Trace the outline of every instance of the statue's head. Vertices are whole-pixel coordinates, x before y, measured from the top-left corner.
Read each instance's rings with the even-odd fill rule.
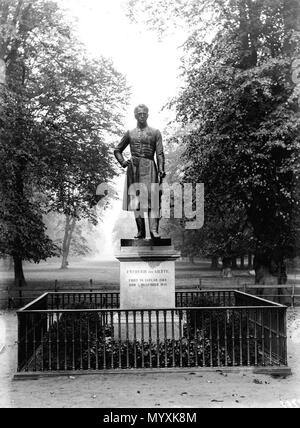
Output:
[[[149,109],[146,105],[142,104],[136,107],[134,111],[135,117],[138,122],[138,124],[143,125],[145,125],[147,122],[149,115]]]

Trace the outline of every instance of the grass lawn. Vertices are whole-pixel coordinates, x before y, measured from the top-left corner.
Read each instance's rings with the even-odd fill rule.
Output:
[[[37,297],[44,292],[54,290],[55,286],[55,280],[58,280],[58,289],[90,289],[90,280],[93,280],[93,288],[97,288],[111,290],[115,290],[119,289],[119,261],[103,261],[95,259],[74,258],[69,261],[69,268],[65,270],[60,270],[60,259],[52,259],[46,262],[41,262],[40,264],[24,263],[24,272],[28,287],[24,287],[22,293],[26,297],[25,303]],[[176,285],[179,287],[185,287],[185,283],[191,284],[192,287],[196,287],[199,283],[199,277],[205,277],[220,278],[220,271],[214,271],[210,269],[210,260],[203,260],[194,264],[183,262],[176,262]],[[6,307],[8,296],[15,298],[18,297],[18,290],[7,292],[8,288],[14,290],[14,272],[6,270],[0,267],[0,307]],[[249,278],[249,272],[245,270],[236,272],[237,275],[245,278]]]
[[[60,270],[60,259],[54,259],[38,264],[24,263],[24,273],[29,286],[33,286],[52,283],[56,280],[65,284],[81,283],[83,285],[88,284],[91,278],[95,285],[115,284],[119,284],[119,261],[105,261],[76,258],[70,260],[69,268],[65,270]],[[176,262],[176,279],[189,278],[199,278],[199,276],[211,276],[213,277],[220,276],[220,271],[214,271],[210,269],[210,261],[203,260],[194,264],[183,262]],[[13,271],[0,270],[0,285],[8,285],[12,283],[13,279]],[[236,272],[236,276],[250,276],[247,270],[241,270]]]
[[[24,270],[27,286],[23,288],[24,304],[46,291],[50,291],[54,290],[56,279],[58,282],[58,290],[82,289],[90,289],[90,280],[93,280],[93,288],[105,290],[119,290],[119,263],[117,260],[113,261],[103,261],[95,259],[74,258],[70,259],[69,268],[65,270],[60,270],[60,259],[52,259],[46,262],[41,262],[40,264],[24,263]],[[250,275],[247,269],[234,271],[234,278],[222,280],[220,276],[221,270],[210,270],[210,260],[201,260],[194,264],[180,261],[176,262],[176,286],[180,288],[195,288],[199,285],[199,280],[211,282],[214,278],[216,281],[216,286],[221,287],[223,282],[227,284],[235,284],[254,283],[254,277]],[[14,275],[13,271],[9,271],[0,265],[0,307],[6,307],[9,296],[17,299],[19,291],[15,290],[8,293],[8,289],[14,290]],[[299,270],[294,266],[290,268],[289,277],[289,281],[300,283],[300,274]]]

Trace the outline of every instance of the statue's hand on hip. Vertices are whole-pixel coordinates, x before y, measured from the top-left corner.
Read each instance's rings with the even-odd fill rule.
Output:
[[[127,168],[131,163],[131,160],[126,160],[128,161],[124,161],[122,165],[123,168]]]

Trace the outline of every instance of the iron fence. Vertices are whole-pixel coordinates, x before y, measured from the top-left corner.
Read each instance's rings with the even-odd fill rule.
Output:
[[[176,292],[176,308],[127,310],[119,309],[119,293],[82,292],[64,293],[47,293],[17,312],[18,318],[18,372],[74,371],[94,370],[201,367],[272,367],[287,366],[286,321],[286,307],[237,291],[180,291]]]
[[[263,296],[265,293],[265,298],[294,307],[299,305],[300,294],[298,285],[292,283],[284,285],[254,285],[254,283],[242,283],[244,282],[235,283],[230,279],[226,279],[211,277],[210,280],[201,277],[198,282],[196,278],[189,278],[188,280],[180,279],[176,280],[176,284],[178,289],[192,290],[197,289],[198,291],[213,290],[217,291],[220,290],[236,290],[259,296]],[[118,292],[119,287],[113,284],[102,286],[97,288],[91,279],[89,284],[76,283],[71,286],[65,283],[59,284],[56,280],[52,286],[31,288],[29,287],[14,287],[10,289],[7,288],[0,291],[0,308],[5,308],[14,309],[22,307],[36,298],[43,293],[54,291],[57,293],[66,292],[70,294],[75,291],[85,289],[82,293],[101,293],[107,291],[113,291]]]

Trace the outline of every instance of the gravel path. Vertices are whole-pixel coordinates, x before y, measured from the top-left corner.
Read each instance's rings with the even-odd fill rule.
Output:
[[[64,377],[11,381],[16,367],[16,346],[17,318],[14,312],[0,311],[0,346],[5,345],[0,354],[0,407],[17,408],[31,407],[48,408],[100,408],[111,407],[139,408],[143,407],[159,409],[165,407],[173,408],[234,407],[266,407],[277,408],[300,407],[300,308],[288,311],[288,341],[289,365],[292,369],[293,375],[285,379],[276,379],[272,377],[243,372],[233,374],[213,373],[178,373],[103,375],[78,376],[74,378]]]

